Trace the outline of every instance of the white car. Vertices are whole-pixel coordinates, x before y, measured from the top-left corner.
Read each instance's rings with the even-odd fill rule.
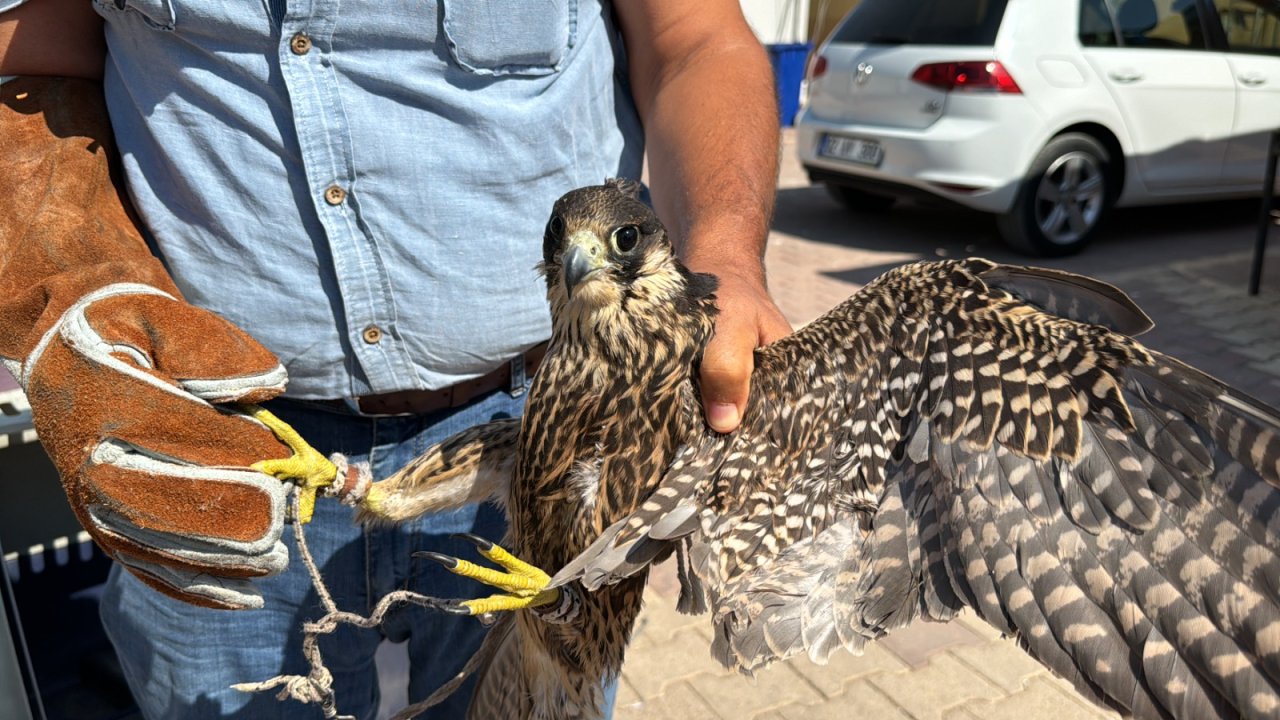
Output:
[[[1000,232],[1013,247],[1040,256],[1077,252],[1091,239],[1109,208],[1260,194],[1271,131],[1280,126],[1280,0],[862,0],[820,49],[811,65],[807,102],[796,122],[799,157],[813,181],[824,183],[835,198],[856,210],[884,209],[903,194],[924,193],[997,215]]]

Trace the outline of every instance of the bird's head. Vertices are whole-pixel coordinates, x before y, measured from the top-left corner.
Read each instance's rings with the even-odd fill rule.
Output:
[[[639,183],[623,180],[608,180],[604,185],[581,188],[565,194],[555,204],[545,230],[541,269],[546,279],[554,326],[559,327],[634,329],[668,317],[671,310],[683,314],[700,308],[714,313],[715,276],[691,272],[678,261],[663,224],[651,208],[639,199]]]

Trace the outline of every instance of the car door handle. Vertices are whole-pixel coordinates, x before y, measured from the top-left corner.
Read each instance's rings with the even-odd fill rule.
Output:
[[[1266,84],[1267,80],[1266,76],[1252,75],[1243,75],[1238,78],[1241,83],[1242,84],[1249,87],[1257,87]]]
[[[1108,73],[1109,77],[1116,82],[1124,84],[1130,84],[1143,79],[1143,75],[1137,71],[1131,70],[1118,70]]]

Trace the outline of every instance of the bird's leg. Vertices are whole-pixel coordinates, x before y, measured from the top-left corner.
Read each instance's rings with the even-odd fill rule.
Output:
[[[453,557],[433,552],[414,553],[436,561],[455,574],[474,579],[506,592],[479,599],[455,601],[448,610],[457,614],[480,615],[497,611],[507,611],[547,606],[561,602],[560,588],[546,588],[551,579],[546,572],[521,560],[494,543],[474,535],[464,533],[457,536],[475,544],[480,554],[505,570],[497,570]]]
[[[469,428],[432,447],[391,476],[373,484],[359,504],[361,521],[403,522],[424,514],[507,496],[514,463],[519,432],[519,418],[508,418]]]
[[[299,513],[298,521],[304,524],[310,521],[314,510],[317,492],[322,488],[333,485],[337,475],[337,467],[312,447],[289,425],[264,408],[254,405],[244,405],[241,410],[268,427],[280,441],[292,450],[293,454],[290,458],[265,460],[252,464],[252,469],[298,485],[299,499]]]

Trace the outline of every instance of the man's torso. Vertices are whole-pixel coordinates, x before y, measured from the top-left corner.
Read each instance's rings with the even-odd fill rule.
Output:
[[[157,248],[187,298],[236,322],[278,354],[291,373],[290,396],[332,398],[441,387],[486,372],[550,334],[541,280],[535,273],[546,215],[554,199],[569,189],[615,176],[639,177],[643,137],[625,81],[620,39],[606,7],[593,2],[384,2],[242,3],[213,0],[94,0],[108,24],[107,96],[132,195]]]

